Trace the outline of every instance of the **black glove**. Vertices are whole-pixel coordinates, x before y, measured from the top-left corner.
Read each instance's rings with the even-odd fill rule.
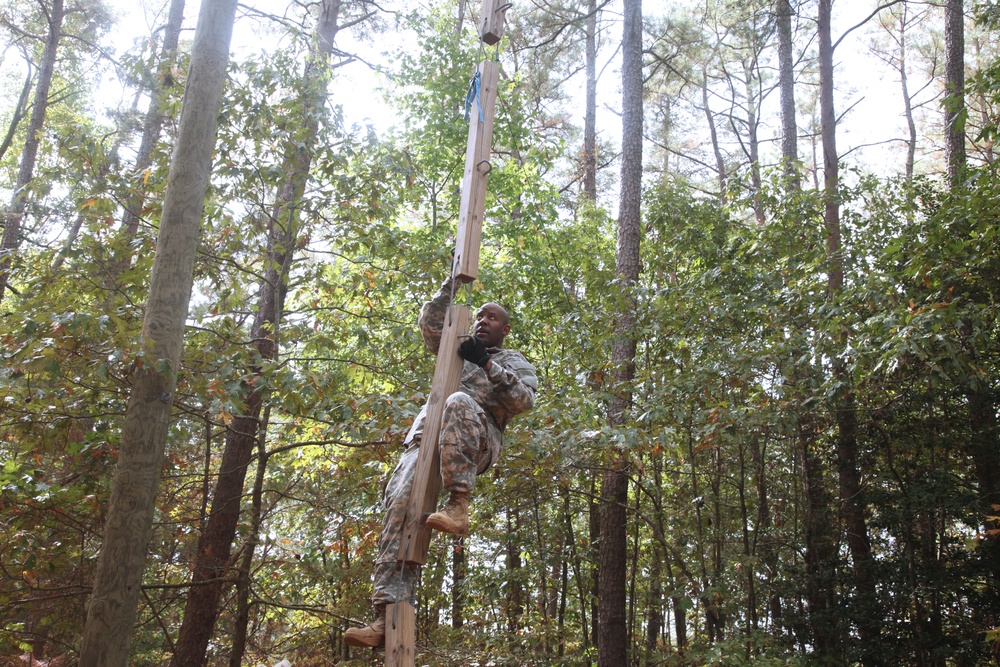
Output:
[[[490,361],[491,357],[487,350],[484,342],[476,336],[471,336],[462,341],[458,349],[458,353],[463,359],[471,362],[483,368]]]

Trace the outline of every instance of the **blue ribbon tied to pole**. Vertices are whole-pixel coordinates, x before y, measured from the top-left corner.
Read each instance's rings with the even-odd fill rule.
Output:
[[[478,69],[471,80],[465,103],[465,120],[469,121],[471,109],[473,101],[477,103],[479,119],[480,122],[485,122],[481,105],[480,89],[481,81],[481,75]]]

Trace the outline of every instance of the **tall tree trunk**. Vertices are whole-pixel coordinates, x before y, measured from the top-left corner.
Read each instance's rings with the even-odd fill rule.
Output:
[[[750,438],[750,449],[754,471],[753,470],[757,515],[754,523],[753,550],[763,567],[765,575],[765,588],[769,595],[767,601],[768,614],[772,623],[772,627],[780,628],[782,621],[782,598],[772,583],[777,580],[779,568],[776,550],[773,546],[771,532],[772,520],[768,492],[767,470],[764,447],[761,446],[759,437],[755,435]]]
[[[1000,429],[997,422],[997,397],[990,380],[977,380],[967,392],[969,422],[971,431],[969,449],[978,482],[980,510],[984,518],[985,531],[996,530],[996,523],[985,518],[1000,513]],[[964,29],[964,9],[962,0],[945,0],[946,86],[949,95],[945,102],[946,114],[946,144],[948,181],[953,188],[960,186],[966,166],[964,115],[966,111],[964,91],[965,50]],[[979,552],[996,587],[1000,584],[1000,537],[994,534],[982,542]]]
[[[585,53],[586,65],[585,120],[584,137],[584,196],[592,202],[596,200],[597,193],[596,178],[596,94],[597,84],[596,65],[597,49],[596,44],[597,22],[597,11],[596,0],[587,0],[586,43]]]
[[[190,69],[180,121],[178,139],[171,162],[142,333],[146,355],[135,375],[121,438],[118,468],[113,481],[106,525],[80,654],[80,667],[123,667],[127,660],[155,507],[155,501],[180,361],[193,278],[194,260],[209,175],[236,7],[236,0],[204,0],[195,34]]]
[[[165,118],[162,108],[169,90],[174,84],[172,71],[176,58],[180,32],[182,27],[185,4],[185,0],[171,0],[159,56],[156,79],[153,83],[149,105],[145,117],[140,144],[132,171],[134,178],[134,189],[126,199],[121,224],[121,233],[126,244],[134,237],[138,230],[145,201],[145,173],[152,164],[153,151],[160,137]],[[121,258],[115,272],[115,278],[130,267],[132,258],[130,253]]]
[[[960,183],[966,164],[965,125],[965,97],[964,54],[965,50],[964,29],[964,11],[963,0],[945,0],[945,79],[947,95],[945,102],[945,146],[948,182],[953,186]]]
[[[821,664],[842,664],[842,640],[839,615],[836,608],[836,546],[834,542],[834,523],[830,514],[832,503],[824,478],[822,461],[818,453],[811,421],[799,420],[797,436],[802,472],[805,507],[804,525],[807,622],[809,639],[807,643],[812,645],[816,659]]]
[[[509,514],[507,520],[507,528],[508,540],[506,546],[506,566],[509,585],[508,592],[508,631],[514,635],[521,627],[521,622],[524,611],[524,601],[522,581],[522,563],[520,546],[515,537],[520,526],[519,516],[516,508],[512,508],[511,512],[513,519]]]
[[[451,616],[452,620],[452,627],[457,629],[464,627],[466,597],[465,592],[465,581],[467,574],[467,561],[464,547],[461,538],[456,537],[453,542],[452,549],[452,574],[453,584],[451,592],[452,602]]]
[[[260,417],[265,398],[266,381],[245,384],[245,411],[234,418],[228,430],[208,521],[200,536],[193,566],[192,587],[187,599],[184,616],[171,665],[177,667],[202,664],[219,614],[219,605],[240,514],[246,473],[260,429]],[[260,289],[251,338],[260,362],[278,358],[278,340],[284,293],[298,229],[298,208],[305,189],[312,158],[310,148],[317,135],[325,98],[329,59],[338,26],[340,0],[324,0],[317,23],[316,45],[303,74],[306,93],[303,102],[303,136],[290,147],[284,161],[284,173],[289,175],[277,193],[274,214],[270,217],[267,247],[267,267]],[[259,364],[249,370],[255,375],[260,372]]]
[[[828,510],[832,505],[826,486],[822,459],[819,454],[812,421],[800,419],[799,432],[806,500],[806,567],[809,623],[816,659],[834,664],[842,663],[843,648],[835,597],[836,579],[836,546],[834,542],[835,527]],[[831,285],[842,285],[842,275],[835,259],[840,247],[839,206],[837,199],[838,169],[834,127],[835,121],[833,106],[833,66],[831,32],[831,0],[820,0],[818,21],[820,72],[821,139],[824,163],[824,183],[826,195],[825,220],[827,229],[828,273]]]
[[[185,0],[172,0],[161,46],[156,79],[152,84],[150,104],[146,113],[141,140],[133,171],[135,175],[135,190],[126,198],[122,225],[123,235],[122,246],[127,247],[137,231],[140,218],[139,212],[144,202],[144,174],[151,164],[153,150],[159,138],[164,120],[164,115],[160,109],[165,99],[167,90],[174,84],[172,71],[182,25]],[[51,270],[58,272],[74,244],[86,217],[81,209],[67,237],[63,249],[54,261]],[[132,255],[128,253],[120,259],[110,272],[112,279],[116,279],[131,265]],[[108,154],[113,157],[117,154],[122,142],[128,138],[120,132],[118,141]],[[98,181],[104,181],[110,168],[110,160],[106,160],[102,166]]]
[[[48,107],[48,98],[53,76],[64,15],[64,0],[53,0],[51,7],[47,13],[48,29],[35,91],[33,105],[21,158],[17,179],[12,197],[10,208],[5,217],[3,234],[0,240],[0,302],[8,287],[13,254],[20,247],[22,222],[26,212],[37,158],[37,154]]]
[[[747,142],[747,156],[749,161],[751,182],[754,194],[753,207],[757,224],[763,224],[765,220],[763,204],[759,195],[762,187],[762,181],[759,158],[759,144],[758,131],[759,121],[756,102],[757,98],[754,82],[757,77],[756,71],[756,62],[751,63],[744,63],[744,75],[746,86]]]
[[[719,188],[718,202],[724,205],[726,201],[726,194],[727,170],[719,142],[715,118],[710,106],[709,101],[707,74],[707,66],[702,64],[702,83],[701,87],[703,108],[706,116],[713,152],[716,162],[717,180]]]
[[[662,565],[668,556],[658,538],[652,542],[650,563],[649,586],[645,644],[646,654],[645,666],[650,667],[658,662],[655,658],[660,634],[664,626],[663,603],[663,578]],[[663,535],[664,518],[663,505],[663,451],[652,452],[653,488],[653,496],[655,529],[659,535]]]
[[[781,131],[781,154],[789,188],[797,191],[800,187],[798,160],[796,110],[794,88],[794,73],[793,40],[791,20],[793,13],[789,0],[777,0],[776,13],[776,23],[778,39],[779,87]]]
[[[862,663],[869,667],[882,664],[880,658],[881,612],[877,609],[875,583],[871,568],[873,563],[869,536],[865,516],[866,509],[858,471],[857,416],[852,381],[846,362],[838,352],[849,346],[847,325],[838,326],[836,337],[838,348],[832,372],[840,389],[834,397],[833,410],[838,429],[837,452],[840,498],[849,551],[852,559],[854,579],[853,617],[857,625]],[[839,202],[839,158],[836,146],[836,123],[833,95],[833,50],[830,31],[831,0],[820,0],[819,35],[821,128],[824,157],[824,174],[825,224],[827,236],[828,298],[832,303],[840,300],[844,282],[843,253]]]
[[[980,557],[985,565],[985,570],[991,578],[994,590],[1000,588],[1000,535],[988,532],[997,530],[997,521],[987,517],[1000,515],[1000,425],[997,418],[998,401],[988,379],[982,381],[967,394],[969,419],[971,428],[970,451],[977,479],[979,508],[986,537],[978,549]]]
[[[601,532],[601,504],[598,497],[596,478],[591,481],[591,493],[588,505],[588,524],[591,549],[591,557],[592,567],[590,580],[591,586],[590,596],[591,626],[591,645],[596,647],[600,645],[600,612],[599,608],[600,592],[600,554]]]
[[[251,515],[249,531],[238,569],[236,585],[237,593],[237,603],[229,663],[230,667],[240,667],[245,653],[250,616],[250,598],[252,579],[252,567],[255,550],[258,543],[261,530],[263,510],[262,503],[263,491],[269,455],[266,451],[266,431],[270,416],[270,406],[266,406],[265,411],[257,441],[257,467],[251,495]]]
[[[908,86],[908,80],[906,67],[907,59],[907,39],[908,5],[903,2],[900,17],[898,42],[899,48],[899,59],[898,66],[904,106],[904,115],[907,125],[908,132],[907,145],[907,155],[905,165],[905,177],[908,182],[912,181],[914,168],[917,139],[916,125],[913,114],[912,102]],[[908,214],[911,218],[913,214]]]
[[[630,383],[633,377],[636,342],[632,333],[635,316],[630,289],[637,282],[640,270],[642,147],[643,120],[642,35],[642,17],[641,0],[625,0],[622,49],[622,114],[623,118],[621,182],[616,265],[616,274],[622,279],[625,292],[617,319],[615,343],[611,347],[616,386],[609,410],[609,425],[614,428],[625,424],[631,399]],[[617,452],[602,478],[600,532],[600,575],[598,664],[602,667],[620,667],[628,664],[628,640],[626,622],[626,578],[627,556],[626,513],[629,461],[625,452]]]
[[[26,60],[26,67],[27,71],[20,96],[12,112],[12,116],[6,133],[2,142],[0,142],[0,159],[1,161],[12,144],[19,125],[27,112],[32,89],[32,83],[34,80],[34,69],[30,60]]]
[[[757,605],[756,580],[757,575],[755,565],[756,555],[753,543],[751,539],[750,520],[747,499],[746,483],[748,478],[746,460],[746,444],[740,443],[738,447],[739,455],[739,475],[737,483],[741,521],[743,548],[743,554],[746,562],[744,566],[747,585],[747,595],[745,609],[745,615],[749,618],[748,632],[756,632],[759,628],[759,622]],[[755,439],[755,434],[749,434],[749,440]]]

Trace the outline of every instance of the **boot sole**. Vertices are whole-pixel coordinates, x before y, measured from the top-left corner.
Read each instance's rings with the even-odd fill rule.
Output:
[[[446,524],[435,519],[432,516],[427,519],[426,524],[428,527],[438,531],[458,536],[465,536],[468,532],[468,527],[463,530],[456,530],[451,523]]]

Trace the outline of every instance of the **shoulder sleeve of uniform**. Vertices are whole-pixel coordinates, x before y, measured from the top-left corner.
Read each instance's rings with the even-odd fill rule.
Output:
[[[427,349],[435,356],[438,352],[446,313],[451,302],[452,286],[453,282],[451,277],[449,276],[431,300],[424,303],[418,321],[418,325]]]
[[[501,403],[513,414],[517,414],[529,411],[533,408],[538,387],[537,375],[533,366],[519,353],[515,351],[509,351],[501,357],[500,363],[494,362],[488,376]]]

